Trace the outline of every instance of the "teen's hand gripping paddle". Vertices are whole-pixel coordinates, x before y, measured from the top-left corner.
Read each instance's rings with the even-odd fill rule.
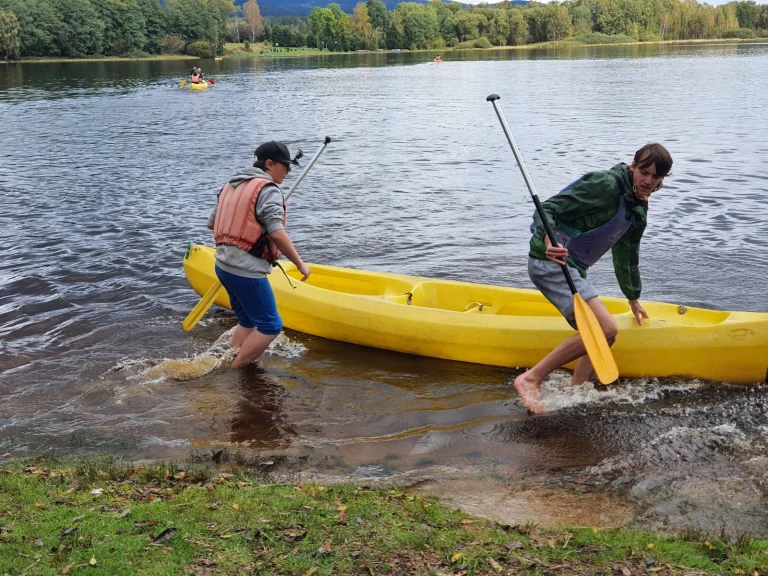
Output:
[[[195,326],[213,304],[220,291],[224,288],[217,278],[211,287],[184,320],[182,324],[183,331],[189,331]],[[285,197],[286,202],[294,192],[300,183],[325,149],[331,141],[330,137],[326,136],[323,146],[318,151],[291,187]]]
[[[567,266],[561,267],[574,298],[574,311],[576,323],[587,353],[597,376],[601,383],[608,384],[618,379],[618,369],[604,333],[593,311],[578,293]],[[501,110],[497,103],[501,96],[493,94],[488,96],[486,100],[492,103],[533,200],[550,242],[553,247],[558,247],[558,243],[544,212],[532,182]]]

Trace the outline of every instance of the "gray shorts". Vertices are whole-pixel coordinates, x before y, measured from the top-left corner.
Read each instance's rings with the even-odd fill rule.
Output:
[[[577,329],[574,313],[573,297],[560,265],[550,261],[529,257],[528,267],[529,275],[533,283],[543,294],[561,313],[573,328]],[[585,302],[600,295],[590,281],[582,277],[577,269],[569,266],[569,270],[575,286],[578,292]]]

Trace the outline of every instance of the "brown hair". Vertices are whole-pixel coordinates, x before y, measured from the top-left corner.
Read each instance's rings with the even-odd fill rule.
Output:
[[[656,143],[650,143],[637,150],[634,157],[634,163],[641,168],[645,168],[655,163],[657,176],[665,177],[670,173],[673,163],[672,157],[666,148],[660,144]]]

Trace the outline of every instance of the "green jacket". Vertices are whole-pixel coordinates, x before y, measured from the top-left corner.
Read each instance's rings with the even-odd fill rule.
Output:
[[[615,273],[622,292],[631,301],[640,297],[642,287],[639,268],[639,246],[646,224],[648,202],[639,200],[634,194],[631,178],[626,164],[620,163],[606,172],[589,172],[567,190],[542,202],[544,211],[553,230],[562,229],[583,233],[599,227],[606,223],[615,215],[618,208],[620,195],[624,195],[627,211],[631,214],[632,222],[629,229],[612,248],[612,253]],[[545,260],[544,228],[537,212],[534,216],[536,231],[530,242],[530,257]],[[569,258],[569,264],[578,269],[583,278],[587,276],[587,270]]]

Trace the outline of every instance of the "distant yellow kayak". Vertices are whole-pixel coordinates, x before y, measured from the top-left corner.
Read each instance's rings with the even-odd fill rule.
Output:
[[[199,83],[191,83],[193,82],[188,83],[189,88],[193,90],[204,90],[208,88],[208,84],[206,81],[202,81]]]
[[[340,341],[423,356],[507,367],[531,367],[573,332],[561,314],[537,291],[314,265],[309,280],[303,284],[293,263],[281,262],[296,289],[292,289],[279,269],[269,277],[285,327],[301,332]],[[692,377],[737,383],[764,382],[768,365],[768,313],[716,311],[655,302],[642,302],[651,319],[638,327],[625,299],[601,298],[618,322],[620,333],[613,350],[621,376]],[[215,281],[214,248],[192,244],[184,258],[184,270],[191,287],[202,296]],[[221,291],[215,303],[226,308],[231,307],[225,290]]]

